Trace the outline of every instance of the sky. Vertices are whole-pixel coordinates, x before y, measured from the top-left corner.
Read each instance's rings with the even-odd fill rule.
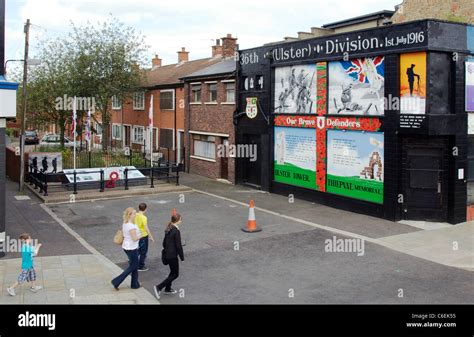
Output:
[[[23,58],[24,35],[23,26],[28,17],[32,23],[30,35],[30,57],[33,58],[39,41],[64,35],[69,31],[71,20],[76,24],[103,21],[112,15],[126,25],[134,28],[145,36],[146,43],[150,46],[149,53],[150,65],[153,55],[158,54],[163,60],[163,65],[177,63],[177,51],[184,47],[190,51],[190,60],[211,57],[211,47],[217,39],[225,36],[229,33],[238,38],[239,49],[245,49],[280,40],[287,36],[297,36],[298,31],[310,31],[310,27],[318,27],[324,24],[341,20],[382,10],[393,10],[395,5],[400,4],[403,0],[358,0],[356,4],[351,0],[326,1],[318,0],[258,0],[221,1],[209,0],[183,0],[177,1],[143,0],[6,0],[6,60]]]

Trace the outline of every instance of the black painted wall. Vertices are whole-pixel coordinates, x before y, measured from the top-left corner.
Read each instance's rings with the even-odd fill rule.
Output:
[[[432,143],[444,147],[444,156],[447,172],[445,183],[448,187],[445,197],[447,201],[447,221],[454,223],[464,222],[466,218],[467,187],[465,179],[458,179],[458,170],[462,168],[467,175],[467,116],[464,110],[465,89],[464,76],[464,62],[467,55],[465,25],[428,20],[422,20],[417,22],[337,35],[329,37],[343,40],[347,35],[352,39],[359,34],[372,33],[376,35],[383,31],[390,36],[397,36],[411,30],[425,30],[428,38],[421,43],[406,48],[400,47],[383,50],[352,53],[349,58],[366,57],[380,55],[385,56],[385,98],[399,97],[400,70],[399,57],[401,53],[420,51],[427,51],[427,105],[425,121],[420,129],[400,129],[399,124],[399,109],[388,107],[381,119],[385,140],[384,204],[380,205],[336,195],[273,182],[273,114],[271,114],[273,102],[273,91],[272,87],[274,67],[326,61],[340,60],[343,55],[320,56],[301,60],[283,61],[263,57],[267,53],[280,47],[291,48],[299,48],[308,44],[307,40],[246,50],[240,53],[252,53],[258,55],[260,61],[255,64],[238,65],[238,75],[240,83],[238,112],[245,111],[246,97],[258,97],[262,112],[270,118],[268,122],[261,113],[255,120],[250,120],[245,116],[238,119],[236,124],[237,142],[243,139],[244,134],[249,133],[261,135],[262,157],[261,173],[262,189],[285,195],[292,194],[296,197],[313,201],[333,207],[376,216],[396,221],[404,218],[404,205],[399,202],[399,196],[403,195],[406,178],[402,169],[406,154],[402,143],[408,139],[415,144],[428,146]],[[245,91],[242,87],[242,77],[264,75],[265,86],[263,91]],[[238,159],[237,164],[237,183],[245,168]],[[457,148],[457,156],[453,156],[453,147]],[[458,59],[453,58],[453,51],[458,55]]]

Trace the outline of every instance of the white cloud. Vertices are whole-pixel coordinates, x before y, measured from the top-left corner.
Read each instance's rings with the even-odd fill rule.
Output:
[[[138,0],[25,0],[18,3],[10,2],[6,5],[13,8],[7,12],[7,38],[10,46],[15,44],[10,41],[19,37],[18,32],[22,34],[24,21],[29,17],[34,25],[32,31],[40,31],[42,35],[54,37],[67,31],[71,20],[79,24],[88,21],[92,23],[106,19],[110,14],[146,35],[146,40],[150,47],[150,58],[157,52],[166,64],[177,62],[176,51],[184,46],[191,52],[190,59],[209,57],[211,52],[212,39],[220,38],[230,33],[237,37],[241,49],[254,47],[269,42],[281,40],[284,36],[296,36],[298,31],[309,31],[311,27],[385,9],[391,9],[402,0],[358,0],[357,6],[353,6],[353,1],[324,1],[294,0],[290,2],[286,0],[264,1],[246,0],[218,2],[209,0],[193,1],[189,0],[173,1]],[[15,52],[7,47],[8,55]]]

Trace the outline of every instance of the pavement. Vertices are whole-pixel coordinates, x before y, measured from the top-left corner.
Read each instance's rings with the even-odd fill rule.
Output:
[[[46,207],[103,256],[121,267],[126,266],[126,256],[111,240],[120,223],[123,210],[130,206],[137,207],[141,201],[149,205],[147,213],[152,233],[157,240],[151,245],[148,260],[149,271],[140,273],[140,281],[149,292],[169,273],[168,268],[162,265],[159,256],[164,229],[174,207],[183,217],[183,223],[180,227],[185,244],[185,261],[180,264],[180,276],[173,284],[179,295],[162,297],[160,304],[397,304],[474,304],[472,222],[454,226],[442,224],[399,223],[344,211],[300,200],[290,203],[288,198],[240,186],[235,186],[183,173],[181,183],[194,189],[189,192],[136,196],[132,198],[50,205]],[[327,239],[357,239],[364,243],[364,253],[327,251]],[[241,231],[248,219],[248,200],[255,199],[257,223],[264,231],[250,234]]]
[[[17,184],[7,180],[6,188],[7,192],[7,216],[6,220],[7,248],[6,256],[0,259],[0,304],[159,304],[154,296],[144,288],[133,290],[129,287],[130,279],[125,280],[119,291],[115,291],[111,285],[110,280],[121,273],[122,269],[99,253],[58,218],[34,196],[27,188],[24,193],[19,193]],[[43,286],[42,290],[32,294],[25,284],[17,289],[17,296],[12,297],[6,292],[6,288],[15,282],[21,268],[20,253],[10,251],[20,234],[27,232],[42,245],[39,255],[34,260],[37,276],[37,284]]]

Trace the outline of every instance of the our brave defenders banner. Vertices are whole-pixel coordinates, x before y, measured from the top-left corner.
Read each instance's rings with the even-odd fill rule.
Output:
[[[316,130],[311,128],[274,127],[274,180],[286,184],[299,186],[311,189],[316,189]]]
[[[383,203],[384,179],[383,173],[384,165],[384,133],[374,132],[346,131],[337,130],[327,130],[327,164],[326,187],[327,192],[381,204]]]

